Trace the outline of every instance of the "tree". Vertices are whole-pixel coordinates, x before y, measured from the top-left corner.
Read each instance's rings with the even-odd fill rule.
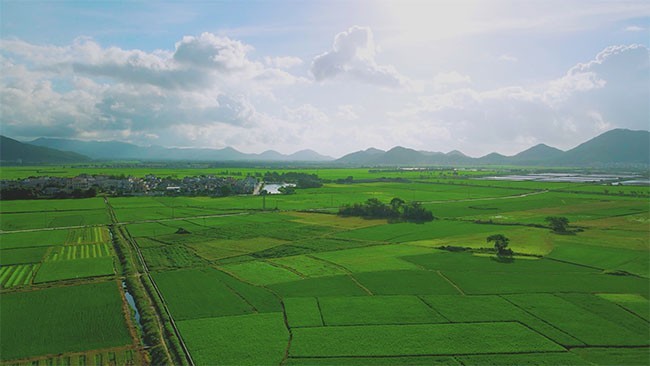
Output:
[[[507,248],[509,243],[509,239],[505,236],[501,234],[495,234],[490,236],[485,240],[488,242],[494,242],[494,246],[497,252],[497,257],[511,257],[513,253],[511,249]]]
[[[549,223],[549,225],[553,232],[558,233],[567,233],[567,229],[569,222],[569,220],[565,217],[554,216],[550,216],[545,218],[545,221]]]

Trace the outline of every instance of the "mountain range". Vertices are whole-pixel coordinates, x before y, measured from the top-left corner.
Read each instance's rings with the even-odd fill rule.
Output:
[[[650,131],[635,131],[623,129],[616,129],[604,133],[569,150],[565,151],[543,144],[539,144],[512,156],[493,153],[477,158],[470,157],[457,150],[446,153],[440,152],[420,151],[399,146],[386,151],[372,148],[348,154],[336,160],[311,150],[304,150],[288,155],[271,150],[258,154],[247,154],[229,147],[221,149],[191,148],[169,148],[158,146],[140,146],[128,143],[113,141],[88,141],[54,138],[41,138],[25,143],[14,140],[3,136],[0,142],[0,160],[4,163],[30,164],[84,162],[94,160],[117,161],[124,160],[147,161],[216,161],[305,162],[319,163],[336,166],[415,166],[438,165],[511,165],[534,166],[584,166],[607,165],[650,165]]]

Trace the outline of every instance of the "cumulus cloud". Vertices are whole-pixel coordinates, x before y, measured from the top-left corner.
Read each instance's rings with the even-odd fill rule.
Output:
[[[624,28],[624,31],[629,32],[639,32],[645,30],[645,28],[639,26],[633,25],[631,26],[626,26],[628,27]]]
[[[371,29],[367,27],[354,26],[349,29],[336,35],[331,50],[315,57],[311,66],[311,73],[317,81],[321,81],[338,77],[348,77],[366,83],[391,88],[404,87],[407,83],[407,78],[402,75],[391,65],[380,65],[375,61],[376,49]]]
[[[16,136],[33,137],[41,135],[68,137],[120,138],[155,138],[155,131],[177,125],[223,125],[252,126],[259,115],[252,101],[255,96],[272,97],[274,88],[305,81],[277,67],[253,60],[248,55],[252,47],[239,41],[204,33],[199,36],[186,36],[176,43],[173,50],[157,50],[152,52],[114,47],[103,47],[90,38],[79,38],[67,46],[36,45],[20,40],[3,40],[0,46],[0,60],[3,72],[0,78],[0,97],[3,119],[3,133]],[[276,60],[276,65],[289,65],[292,60]]]
[[[578,64],[568,70],[566,74],[558,78],[539,85],[506,87],[480,91],[464,86],[451,90],[420,97],[418,102],[391,116],[393,120],[402,124],[424,124],[441,131],[448,131],[453,141],[463,141],[473,148],[469,153],[479,154],[491,151],[514,153],[540,142],[554,144],[562,148],[570,148],[574,142],[590,138],[608,129],[620,126],[638,129],[647,129],[650,118],[647,102],[650,98],[650,50],[643,45],[609,46],[588,62]],[[502,141],[511,141],[506,146]]]
[[[297,57],[288,56],[278,57],[268,57],[268,56],[264,58],[265,64],[271,67],[282,69],[289,69],[293,67],[301,65],[303,62],[303,60]]]

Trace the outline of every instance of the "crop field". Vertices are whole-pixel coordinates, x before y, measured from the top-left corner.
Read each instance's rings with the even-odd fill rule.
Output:
[[[0,318],[2,322],[0,333],[2,340],[0,346],[2,361],[27,357],[123,346],[132,344],[126,325],[117,284],[112,282],[53,288],[25,292],[7,293],[0,296]]]
[[[139,252],[167,310],[195,364],[374,365],[640,365],[650,361],[650,212],[647,197],[631,193],[649,191],[644,187],[611,187],[598,184],[519,182],[471,179],[494,171],[384,171],[357,169],[304,169],[331,180],[318,189],[297,189],[295,195],[267,195],[265,211],[262,197],[248,195],[224,197],[108,197],[117,220],[113,223],[103,199],[71,200],[13,201],[1,206],[0,261],[2,362],[19,365],[143,364],[141,333],[135,330],[120,283],[128,266],[108,230],[124,229]],[[336,216],[337,207],[376,198],[387,204],[394,197],[421,202],[437,219],[426,224]],[[505,234],[515,255],[504,260],[497,257],[488,235]],[[225,172],[266,173],[264,168],[170,170],[170,174],[192,175],[199,171],[221,175]],[[544,219],[549,215],[569,218],[569,232],[553,233]],[[352,176],[356,179],[401,178],[405,181],[371,181],[343,184],[334,180]],[[64,176],[81,168],[67,167],[57,174]],[[12,171],[16,175],[29,174],[23,166]],[[151,173],[134,169],[134,176]]]

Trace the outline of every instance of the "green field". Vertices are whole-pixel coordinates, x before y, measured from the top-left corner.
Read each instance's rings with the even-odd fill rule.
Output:
[[[295,194],[266,196],[266,210],[262,211],[262,197],[248,195],[224,197],[107,197],[117,219],[113,222],[103,198],[72,200],[4,201],[0,209],[0,311],[2,315],[2,360],[21,365],[146,364],[152,360],[139,354],[162,352],[161,345],[144,349],[142,340],[134,343],[126,325],[134,323],[116,280],[145,278],[145,264],[154,283],[143,292],[158,299],[161,319],[172,317],[195,364],[308,365],[644,365],[650,360],[650,211],[647,197],[631,192],[648,192],[647,187],[611,187],[598,184],[519,182],[470,179],[495,171],[411,171],[325,168],[303,170],[331,180],[318,189],[297,189]],[[387,204],[394,197],[421,202],[438,219],[422,224],[336,216],[338,206],[376,198]],[[151,169],[171,175],[266,173],[267,168],[233,168]],[[495,234],[506,235],[515,254],[510,260],[499,260],[486,237]],[[544,219],[550,215],[569,218],[571,233],[552,233]],[[130,255],[112,239],[119,229],[134,238]],[[370,181],[342,185],[334,180],[352,176],[356,179],[401,178],[405,181]],[[20,176],[34,172],[30,167],[7,169],[9,175]],[[152,171],[144,168],[125,168],[123,173],[142,176]],[[56,175],[67,176],[83,169],[75,166],[58,169]],[[162,337],[170,337],[174,330],[166,323]],[[109,168],[86,168],[88,172],[110,172]],[[132,336],[144,338],[142,330],[133,329]]]
[[[9,360],[32,356],[73,352],[129,345],[132,341],[127,330],[117,285],[114,281],[105,283],[63,287],[0,295],[0,317],[2,324],[0,331],[1,338],[0,353],[2,360]]]

